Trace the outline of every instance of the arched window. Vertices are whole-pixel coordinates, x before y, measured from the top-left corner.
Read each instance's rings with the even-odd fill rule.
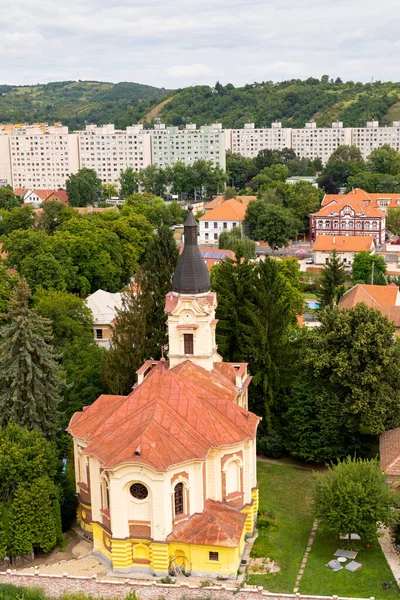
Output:
[[[377,226],[377,222],[375,221],[373,221],[372,224],[372,229],[374,229],[374,230],[378,228]]]
[[[240,466],[238,460],[233,460],[229,462],[226,471],[226,494],[229,495],[230,493],[239,492],[241,491],[240,474]]]
[[[176,518],[179,515],[184,514],[184,486],[182,482],[180,482],[175,486],[174,491],[174,512]]]
[[[109,488],[107,480],[103,477],[101,486],[102,492],[102,508],[105,509],[109,509],[110,507],[110,503]]]
[[[318,222],[318,227],[321,228],[323,227],[323,222],[324,221],[320,220]]]
[[[339,224],[339,223],[336,219],[334,222],[334,228],[338,228]]]
[[[325,222],[325,227],[328,228],[330,227],[330,222],[331,221],[327,220]]]
[[[365,229],[370,229],[370,223],[371,222],[367,221],[365,223]]]
[[[356,221],[356,229],[360,229],[362,228],[362,224],[361,221]]]

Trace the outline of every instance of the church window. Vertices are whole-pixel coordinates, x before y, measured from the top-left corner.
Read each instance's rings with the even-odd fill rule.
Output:
[[[179,515],[184,513],[184,486],[182,482],[180,482],[175,486],[174,493],[174,502],[175,516]]]
[[[219,559],[219,554],[218,552],[214,552],[210,551],[209,554],[209,560],[212,561],[218,561]]]
[[[148,489],[143,484],[139,483],[135,483],[130,486],[130,492],[131,494],[135,499],[142,500],[146,499],[148,496]]]
[[[184,334],[184,353],[186,354],[193,355],[194,351],[193,334]]]

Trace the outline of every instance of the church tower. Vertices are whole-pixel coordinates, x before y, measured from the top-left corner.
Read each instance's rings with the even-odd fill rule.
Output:
[[[171,368],[187,360],[191,361],[209,371],[213,369],[214,363],[223,361],[217,351],[215,338],[216,326],[215,311],[217,304],[216,294],[210,291],[210,279],[208,271],[200,252],[197,241],[197,224],[192,212],[193,207],[189,206],[189,213],[184,225],[184,248],[179,260],[173,277],[172,290],[166,297],[166,311],[168,315],[169,359]]]

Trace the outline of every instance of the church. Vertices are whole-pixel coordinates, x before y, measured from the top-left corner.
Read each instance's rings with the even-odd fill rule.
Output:
[[[197,224],[190,209],[184,228],[184,248],[173,277],[172,291],[167,294],[165,308],[168,326],[168,359],[147,360],[137,372],[137,383],[127,396],[101,395],[92,405],[73,415],[67,430],[73,437],[79,524],[93,538],[93,553],[109,564],[115,573],[139,572],[160,576],[175,572],[211,577],[235,577],[241,561],[246,536],[253,531],[258,511],[258,489],[256,475],[256,431],[260,418],[248,411],[248,388],[251,380],[245,363],[225,363],[216,350],[216,294],[210,291],[209,275],[197,244]]]

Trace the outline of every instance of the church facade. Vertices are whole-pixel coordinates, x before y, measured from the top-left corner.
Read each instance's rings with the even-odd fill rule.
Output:
[[[190,210],[185,225],[185,246],[174,275],[172,290],[165,299],[168,317],[169,360],[148,361],[137,371],[138,383],[128,396],[101,395],[94,404],[73,415],[68,429],[74,440],[76,487],[79,502],[78,517],[81,527],[93,537],[93,550],[117,572],[145,572],[158,575],[182,571],[196,575],[234,577],[240,565],[246,534],[253,532],[258,508],[258,489],[256,477],[256,431],[260,419],[248,410],[248,387],[251,381],[244,363],[224,363],[215,343],[217,297],[210,290],[209,274],[197,246],[197,224]]]

